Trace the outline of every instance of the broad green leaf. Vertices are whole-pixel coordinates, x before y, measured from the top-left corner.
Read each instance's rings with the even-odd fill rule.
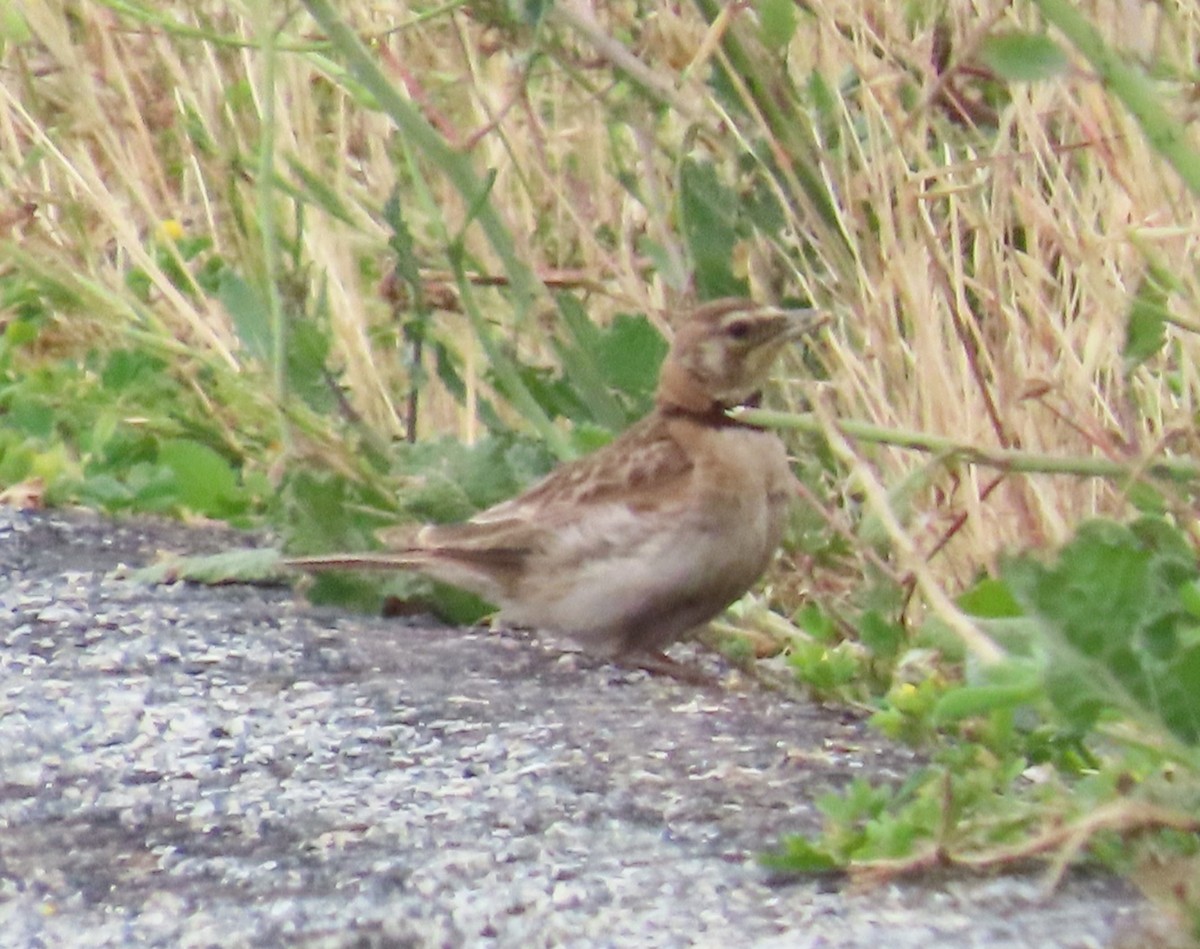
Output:
[[[8,445],[0,454],[0,488],[21,482],[29,475],[34,459],[34,451],[30,443],[22,441],[22,443]]]
[[[133,495],[129,487],[112,475],[102,473],[87,478],[78,488],[78,497],[80,501],[108,511],[120,510],[128,504]],[[0,472],[0,481],[5,480]]]
[[[17,319],[8,322],[3,331],[3,337],[6,344],[15,347],[26,345],[35,341],[39,335],[39,331],[36,321],[27,319]]]
[[[330,348],[328,332],[313,319],[297,319],[290,324],[286,338],[288,382],[289,389],[298,395],[311,407],[320,411],[328,411],[334,408],[337,400],[330,379],[327,362]]]
[[[1025,82],[1047,79],[1064,73],[1069,65],[1067,57],[1054,40],[1042,33],[1007,32],[995,34],[986,38],[980,48],[980,55],[986,65],[1003,79],[1012,82]]]
[[[211,555],[187,557],[172,557],[133,572],[133,579],[139,582],[155,584],[182,580],[211,585],[230,583],[256,583],[277,579],[284,573],[279,550],[271,548],[239,548]]]
[[[868,610],[862,615],[857,628],[860,640],[877,658],[890,659],[896,656],[906,637],[903,627],[898,623],[889,620],[876,610]]]
[[[306,582],[303,588],[305,597],[310,602],[318,605],[335,606],[364,614],[379,615],[386,595],[378,577],[365,573],[346,571],[331,571],[317,574],[310,582]]]
[[[558,293],[555,298],[559,313],[567,327],[571,343],[558,342],[556,346],[564,371],[565,379],[580,401],[588,408],[591,420],[613,431],[621,430],[627,423],[627,418],[620,404],[605,384],[597,357],[597,350],[603,333],[592,321],[577,298],[567,293]]]
[[[274,349],[274,342],[271,328],[270,311],[266,298],[230,268],[223,271],[219,285],[218,298],[230,316],[239,339],[251,356],[265,363],[270,362]]]
[[[1165,325],[1170,313],[1166,306],[1167,295],[1155,281],[1147,279],[1142,282],[1131,304],[1126,323],[1126,337],[1122,351],[1127,371],[1135,367],[1162,350],[1166,341]]]
[[[1196,579],[1183,584],[1178,591],[1182,605],[1193,618],[1200,618],[1200,579]]]
[[[126,349],[112,351],[103,365],[101,380],[104,387],[115,392],[124,391],[145,380],[159,378],[167,367],[163,360],[143,350]]]
[[[808,603],[799,610],[792,618],[792,622],[806,633],[815,639],[825,643],[833,643],[836,639],[837,628],[833,618],[816,603]]]
[[[714,164],[699,161],[685,159],[680,170],[680,218],[684,236],[690,251],[694,269],[696,293],[702,300],[730,296],[745,296],[748,291],[747,282],[734,276],[732,265],[736,241],[736,226],[738,203],[736,195],[718,179]]]
[[[240,501],[237,475],[227,460],[207,445],[189,439],[178,439],[164,442],[159,451],[159,460],[173,472],[178,490],[178,500],[181,506],[194,512],[214,517],[225,517],[245,505]]]
[[[1008,586],[1003,580],[992,578],[985,578],[958,598],[958,606],[971,616],[988,619],[1013,618],[1023,615],[1021,609]]]
[[[845,865],[845,861],[839,859],[827,849],[801,836],[791,835],[784,838],[778,851],[762,854],[759,859],[761,864],[769,870],[785,873],[808,874],[822,874],[839,869]]]
[[[668,343],[644,315],[619,314],[596,341],[596,357],[602,374],[607,384],[632,398],[638,405],[640,416],[649,407],[643,402],[655,389],[661,364],[667,352]]]
[[[1025,680],[1002,683],[961,686],[946,693],[934,705],[933,716],[936,723],[942,725],[975,716],[985,715],[998,710],[1010,710],[1036,699],[1042,692],[1041,674],[1035,669],[1029,669]]]
[[[476,595],[457,587],[436,582],[431,584],[433,591],[432,611],[437,618],[450,625],[464,626],[476,624],[496,611],[494,606]]]
[[[3,419],[5,426],[22,432],[30,436],[43,438],[51,436],[55,423],[55,408],[38,397],[15,400],[4,414]]]
[[[1197,568],[1177,530],[1163,522],[1144,518],[1131,528],[1107,522],[1086,523],[1049,567],[1029,558],[1009,564],[1004,574],[1018,602],[1041,623],[1047,694],[1074,729],[1087,730],[1104,714],[1120,714],[1163,730],[1190,746],[1200,742],[1200,699],[1191,631],[1195,621],[1185,604],[1185,590],[1195,583]]]
[[[765,45],[769,47],[781,47],[790,42],[795,33],[797,24],[796,5],[794,0],[758,0],[758,7],[760,34]]]
[[[175,512],[180,505],[180,487],[174,472],[166,465],[147,462],[141,462],[134,465],[124,472],[126,489],[129,494],[124,506],[138,511]],[[88,486],[92,482],[89,477]]]

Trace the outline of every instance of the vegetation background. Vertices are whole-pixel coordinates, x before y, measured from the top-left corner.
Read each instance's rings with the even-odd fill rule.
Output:
[[[930,747],[930,766],[902,788],[861,788],[825,802],[830,826],[821,841],[791,840],[770,862],[788,872],[849,865],[892,873],[938,864],[1003,865],[1038,854],[1124,866],[1196,935],[1200,783],[1200,597],[1196,550],[1199,155],[1195,130],[1200,9],[1188,3],[963,0],[959,2],[501,3],[9,0],[0,4],[0,488],[9,505],[67,504],[271,525],[294,552],[370,547],[376,529],[400,519],[453,519],[511,493],[559,460],[599,445],[647,408],[671,315],[689,300],[729,294],[811,302],[832,314],[833,327],[785,367],[758,420],[785,431],[809,495],[765,588],[734,610],[734,655],[783,653],[787,671],[819,697],[868,705],[881,729]],[[482,606],[408,577],[381,587],[357,579],[321,582],[313,596],[367,604],[424,596],[450,618],[477,618]],[[270,565],[247,556],[237,566],[247,576]]]

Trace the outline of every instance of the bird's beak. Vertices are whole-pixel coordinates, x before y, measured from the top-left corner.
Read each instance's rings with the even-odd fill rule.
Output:
[[[773,308],[778,315],[785,319],[780,333],[780,340],[785,341],[794,341],[814,333],[818,330],[832,322],[832,318],[827,314],[815,308]]]

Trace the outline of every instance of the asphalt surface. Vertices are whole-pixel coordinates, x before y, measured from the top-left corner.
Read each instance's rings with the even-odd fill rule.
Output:
[[[150,561],[157,551],[210,552],[243,542],[229,533],[146,519],[111,521],[80,513],[22,514],[0,509],[0,947],[141,946],[603,946],[922,947],[1133,947],[1149,913],[1130,886],[1105,876],[1077,875],[1048,895],[1039,875],[927,880],[858,890],[835,878],[773,882],[755,859],[784,832],[818,829],[817,797],[859,778],[898,781],[916,765],[909,751],[887,744],[847,711],[781,698],[753,687],[718,692],[620,670],[527,637],[396,623],[309,608],[283,588],[145,586],[113,571]]]

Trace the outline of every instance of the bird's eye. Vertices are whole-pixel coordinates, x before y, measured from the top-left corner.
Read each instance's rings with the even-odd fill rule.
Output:
[[[726,325],[725,329],[728,336],[735,340],[746,340],[751,334],[752,330],[752,326],[749,321],[741,320],[736,320]]]

